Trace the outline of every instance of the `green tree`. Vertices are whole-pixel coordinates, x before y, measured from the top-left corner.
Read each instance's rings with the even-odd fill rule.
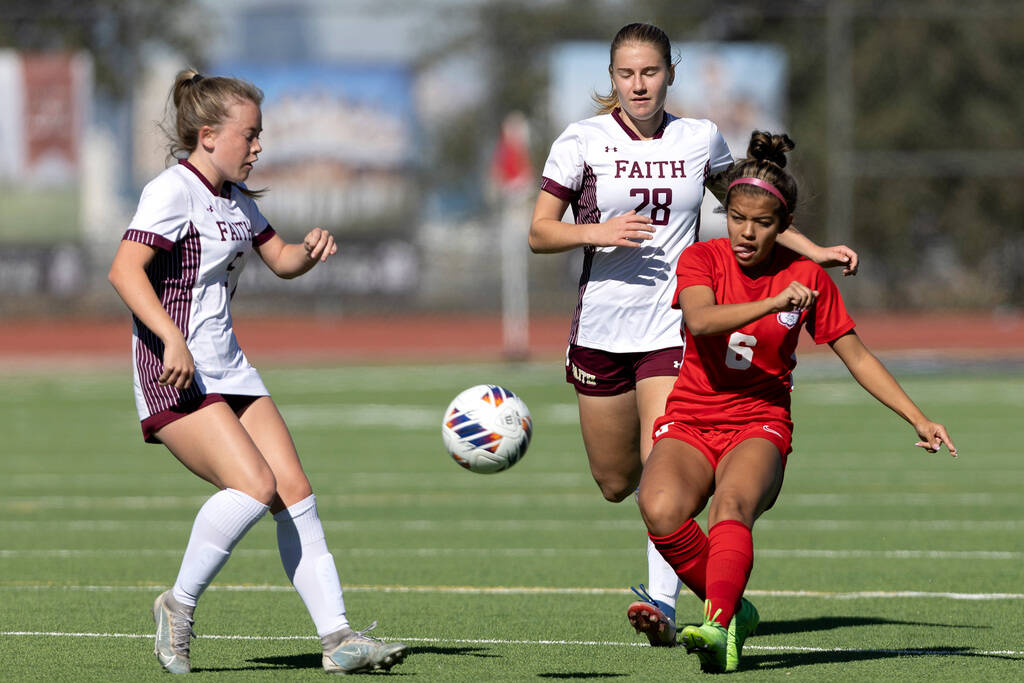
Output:
[[[850,302],[863,308],[1017,306],[1024,297],[1024,195],[1018,190],[1024,173],[1024,131],[1019,124],[1024,98],[1017,71],[1024,60],[1024,6],[1011,0],[983,0],[966,5],[954,2],[817,0],[782,3],[757,0],[727,2],[662,0],[641,0],[628,4],[567,0],[523,5],[495,2],[481,8],[481,31],[492,51],[493,100],[483,117],[494,131],[498,114],[515,108],[527,113],[537,128],[533,153],[542,161],[555,131],[544,129],[547,48],[558,41],[583,39],[607,41],[622,24],[643,20],[659,25],[676,41],[753,41],[774,43],[785,49],[789,60],[788,129],[798,144],[793,161],[801,186],[800,226],[818,240],[826,239],[830,155],[842,154],[852,168],[853,200],[851,244],[863,254],[866,276],[841,283]],[[849,18],[851,82],[830,83],[828,12],[840,8]],[[830,137],[829,98],[841,85],[850,88],[853,126],[849,149],[840,149]]]
[[[0,46],[30,51],[84,50],[92,56],[97,87],[103,92],[116,98],[122,97],[130,91],[142,62],[142,53],[148,46],[163,45],[180,52],[190,59],[198,59],[200,52],[202,22],[186,20],[195,13],[193,0],[89,0],[5,0],[0,7]]]

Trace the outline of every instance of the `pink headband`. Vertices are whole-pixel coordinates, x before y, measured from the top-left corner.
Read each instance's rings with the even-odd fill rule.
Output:
[[[735,186],[739,184],[749,184],[760,188],[768,192],[777,198],[781,203],[784,208],[788,211],[788,205],[781,192],[773,185],[761,179],[753,177],[742,177],[733,181],[728,187],[727,192]]]

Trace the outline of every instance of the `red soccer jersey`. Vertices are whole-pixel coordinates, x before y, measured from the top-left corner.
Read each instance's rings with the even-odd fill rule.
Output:
[[[795,280],[820,293],[813,309],[767,315],[729,334],[693,336],[684,324],[685,355],[679,376],[667,402],[666,414],[657,424],[672,421],[700,425],[739,425],[762,419],[790,420],[790,392],[800,327],[805,326],[817,344],[833,341],[854,328],[837,288],[823,268],[779,244],[774,248],[770,271],[752,279],[739,266],[727,237],[695,244],[684,251],[677,264],[677,283],[673,306],[678,308],[679,294],[686,286],[703,285],[712,288],[717,304],[745,303],[777,295]]]

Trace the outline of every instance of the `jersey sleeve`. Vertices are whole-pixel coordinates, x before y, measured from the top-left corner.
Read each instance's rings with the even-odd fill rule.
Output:
[[[725,140],[716,124],[709,122],[711,127],[709,139],[709,160],[708,177],[712,177],[727,169],[733,162],[733,158],[730,150]]]
[[[816,266],[817,272],[816,285],[819,295],[814,307],[806,322],[806,329],[817,344],[824,344],[834,341],[854,328],[855,324],[846,309],[838,288],[824,269]]]
[[[583,172],[583,140],[577,125],[571,125],[554,141],[542,172],[541,189],[565,201],[572,201],[578,194],[582,184]]]
[[[135,214],[122,239],[139,242],[163,250],[170,250],[189,226],[190,201],[186,188],[171,175],[161,175],[146,185],[143,191]]]
[[[677,265],[676,273],[677,281],[672,303],[672,308],[680,308],[679,297],[683,289],[692,286],[702,285],[714,289],[714,283],[715,277],[713,260],[707,244],[698,242],[683,250]]]

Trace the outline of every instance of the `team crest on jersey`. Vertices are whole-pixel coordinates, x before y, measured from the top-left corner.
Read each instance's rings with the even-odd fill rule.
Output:
[[[799,321],[801,313],[803,309],[796,309],[798,310],[779,312],[777,315],[778,322],[789,329],[792,329]]]

